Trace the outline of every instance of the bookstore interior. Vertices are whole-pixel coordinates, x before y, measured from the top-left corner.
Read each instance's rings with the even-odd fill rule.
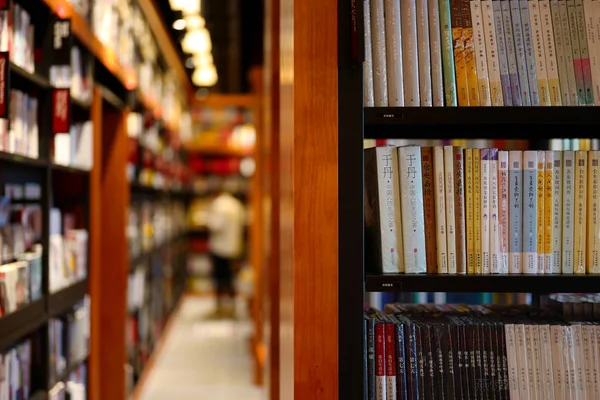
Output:
[[[252,382],[268,400],[394,400],[398,399],[515,400],[600,400],[600,110],[600,4],[595,0],[0,0],[0,400],[137,400],[185,300],[205,297],[220,307],[223,273],[233,274],[238,315],[218,313],[204,319],[244,320],[251,327],[243,342]],[[216,218],[220,196],[225,193],[239,203],[241,251],[224,262],[215,237],[233,223],[231,210]]]

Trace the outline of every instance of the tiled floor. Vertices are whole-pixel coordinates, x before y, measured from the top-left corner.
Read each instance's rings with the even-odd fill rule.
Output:
[[[207,321],[203,317],[212,310],[212,300],[187,296],[178,314],[173,321],[166,341],[143,387],[140,400],[201,400],[205,399],[216,400],[262,400],[262,390],[252,384],[252,365],[248,345],[248,338],[251,332],[249,322],[228,320],[222,321]]]

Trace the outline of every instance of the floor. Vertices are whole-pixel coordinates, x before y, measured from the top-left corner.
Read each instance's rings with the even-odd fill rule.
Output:
[[[261,389],[252,384],[252,364],[248,347],[248,340],[251,330],[251,325],[247,320],[235,321],[230,320],[216,321],[207,321],[203,317],[213,309],[213,300],[188,296],[183,301],[178,313],[174,316],[165,342],[142,388],[140,400],[200,400],[204,399],[219,400],[258,400],[263,398]]]

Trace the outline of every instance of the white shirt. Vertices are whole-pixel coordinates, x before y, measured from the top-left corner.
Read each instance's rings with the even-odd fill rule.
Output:
[[[224,193],[216,197],[213,201],[211,205],[207,220],[207,225],[210,231],[209,247],[211,251],[218,256],[226,258],[236,258],[241,256],[243,249],[243,233],[245,217],[244,206],[240,201],[228,193]]]

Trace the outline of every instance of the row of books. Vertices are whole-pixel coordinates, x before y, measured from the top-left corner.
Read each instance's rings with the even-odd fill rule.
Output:
[[[0,10],[0,51],[9,52],[11,61],[16,65],[32,73],[33,73],[35,68],[34,49],[34,27],[32,23],[30,14],[20,5],[15,2],[9,2],[10,6],[6,9]]]
[[[77,229],[76,219],[74,215],[67,213],[63,214],[59,208],[53,208],[50,212],[50,236],[49,241],[50,245],[49,256],[49,292],[53,293],[72,285],[86,278],[88,269],[88,231],[84,229]]]
[[[364,106],[569,106],[600,105],[600,3],[592,0],[408,0],[399,2],[391,0],[364,0],[365,47]]]
[[[530,150],[532,141],[524,139],[410,139],[364,139],[364,148],[376,147],[387,144],[397,146],[402,146],[411,144],[425,147],[429,147],[438,145],[443,146],[459,146],[475,148],[497,148],[500,150]],[[549,139],[548,141],[550,150],[600,150],[600,139],[578,138],[571,138],[569,139]]]
[[[31,342],[27,340],[0,355],[0,400],[11,400],[30,399],[31,377]]]
[[[600,273],[600,180],[600,151],[503,151],[452,146],[421,147],[417,146],[383,146],[365,150],[365,231],[368,266],[373,272],[387,273],[500,274],[521,274]]]
[[[54,137],[54,153],[53,162],[60,165],[70,166],[90,171],[93,167],[93,136],[94,126],[91,121],[86,121],[82,123],[75,123],[71,125],[69,133],[57,133]]]
[[[9,118],[0,120],[0,151],[7,152],[33,158],[38,158],[39,154],[39,137],[38,114],[38,100],[37,98],[19,90],[13,89],[10,92],[11,99],[10,100]]]
[[[387,304],[385,313],[371,308],[365,314],[367,339],[366,352],[366,374],[369,399],[430,399],[437,398],[460,399],[596,399],[600,388],[600,325],[595,322],[565,319],[558,314],[524,305],[508,306],[423,305],[404,304]]]

